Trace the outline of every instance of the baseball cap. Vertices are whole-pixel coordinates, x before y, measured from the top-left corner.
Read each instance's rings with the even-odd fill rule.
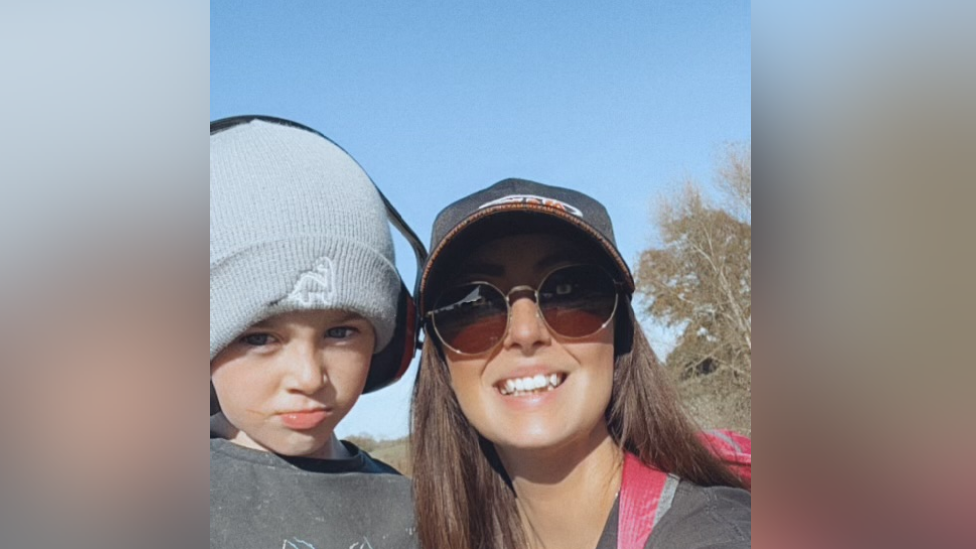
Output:
[[[581,192],[522,179],[504,180],[453,203],[440,212],[435,221],[432,233],[431,252],[422,272],[417,295],[421,296],[421,314],[427,314],[430,297],[427,290],[439,267],[445,259],[464,249],[465,244],[487,232],[502,234],[515,228],[543,226],[563,231],[577,232],[606,253],[609,263],[630,294],[634,293],[635,285],[631,271],[617,248],[612,222],[606,209],[600,202]]]

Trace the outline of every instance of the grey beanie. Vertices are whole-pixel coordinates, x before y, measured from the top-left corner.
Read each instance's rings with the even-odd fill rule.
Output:
[[[330,141],[303,129],[256,120],[210,135],[210,360],[252,325],[278,314],[302,310],[336,309],[358,313],[371,322],[377,334],[376,353],[387,347],[393,335],[401,283],[395,267],[394,250],[385,205],[367,174],[346,152]]]

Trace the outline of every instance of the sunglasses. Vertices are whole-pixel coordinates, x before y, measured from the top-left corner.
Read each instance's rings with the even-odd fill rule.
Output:
[[[595,265],[573,265],[558,268],[547,274],[537,289],[527,286],[516,286],[507,294],[488,282],[470,282],[453,287],[444,292],[427,315],[434,332],[442,343],[454,353],[464,355],[481,355],[493,350],[505,337],[509,328],[513,300],[523,296],[533,297],[542,318],[550,331],[564,339],[581,339],[594,335],[609,325],[617,310],[621,285],[604,269]]]

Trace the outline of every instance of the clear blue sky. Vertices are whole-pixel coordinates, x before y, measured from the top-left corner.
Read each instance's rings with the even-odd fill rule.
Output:
[[[211,119],[240,114],[270,114],[293,119],[318,129],[353,154],[427,244],[434,216],[448,203],[506,177],[521,177],[582,190],[604,202],[614,219],[620,249],[632,263],[654,237],[649,222],[653,202],[689,177],[708,183],[720,151],[726,142],[751,140],[751,3],[733,0],[599,2],[479,0],[457,1],[325,1],[250,2],[211,0]],[[396,386],[364,398],[339,429],[340,435],[364,433],[383,438],[406,435],[409,394],[415,371]],[[415,270],[406,247],[399,247],[399,264],[411,287]],[[652,341],[667,350],[670,336],[650,327]]]

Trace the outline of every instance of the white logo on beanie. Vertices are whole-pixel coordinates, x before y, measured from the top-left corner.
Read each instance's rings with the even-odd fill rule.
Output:
[[[566,212],[578,217],[584,217],[583,212],[579,209],[569,204],[555,199],[532,195],[511,195],[490,202],[482,205],[477,209],[481,210],[500,205],[513,204],[520,204],[542,206],[555,209]]]
[[[303,308],[330,308],[334,304],[335,292],[335,271],[333,261],[328,256],[318,260],[313,270],[303,273],[300,277],[293,290],[283,302]]]

